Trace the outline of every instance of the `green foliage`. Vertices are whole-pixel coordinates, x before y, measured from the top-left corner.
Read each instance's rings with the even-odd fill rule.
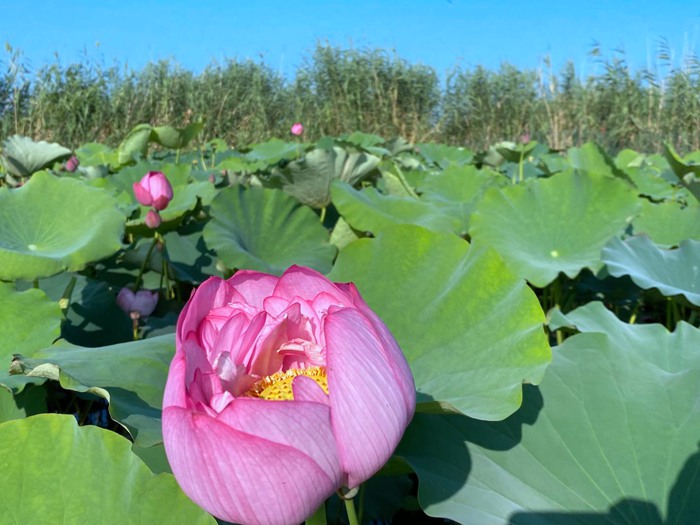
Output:
[[[422,408],[420,403],[445,403],[457,411],[483,419],[502,419],[520,406],[522,381],[537,383],[550,359],[550,350],[541,327],[544,315],[532,291],[509,271],[494,251],[476,249],[454,235],[438,234],[413,226],[398,226],[382,232],[375,240],[359,240],[343,249],[330,276],[334,280],[355,282],[368,303],[388,325],[397,339],[411,364],[419,394],[419,410],[432,410],[429,406]]]
[[[24,187],[16,189],[0,188],[0,280],[30,279],[50,276],[65,270],[71,271],[82,269],[88,264],[114,254],[121,246],[121,237],[124,227],[124,216],[118,211],[115,200],[102,190],[89,187],[81,181],[56,177],[46,172],[37,172]]]
[[[520,70],[506,63],[494,72],[479,66],[473,68],[453,67],[442,80],[441,73],[428,66],[412,64],[391,53],[375,49],[344,49],[319,42],[289,80],[263,61],[227,59],[212,62],[198,75],[168,60],[151,63],[138,72],[125,65],[108,66],[99,62],[64,65],[60,61],[33,72],[19,51],[10,49],[4,73],[0,69],[0,136],[19,134],[76,147],[81,143],[99,141],[114,147],[136,126],[147,122],[154,131],[154,141],[168,148],[183,147],[201,126],[201,144],[217,138],[236,145],[260,142],[271,136],[288,136],[291,123],[301,121],[305,126],[305,140],[360,131],[385,137],[403,136],[411,142],[433,141],[481,150],[502,140],[518,143],[529,137],[560,151],[595,140],[607,151],[617,152],[626,148],[661,152],[665,143],[683,151],[700,149],[700,84],[696,73],[697,59],[688,56],[688,67],[666,67],[669,56],[659,49],[659,69],[632,71],[621,53],[599,58],[593,69],[578,70],[571,61],[560,71],[553,71],[547,58],[538,70]]]
[[[29,418],[0,423],[0,455],[3,459],[3,475],[0,479],[0,489],[4,496],[0,505],[4,523],[40,523],[48,525],[76,525],[86,523],[114,523],[133,524],[146,523],[215,525],[216,521],[195,505],[183,494],[171,474],[154,475],[139,458],[134,455],[128,440],[111,432],[93,426],[79,427],[72,416],[43,414]],[[50,452],[50,458],[38,451]]]
[[[500,524],[504,523],[627,524],[695,523],[700,509],[697,501],[699,460],[697,438],[700,426],[698,415],[700,330],[682,322],[672,334],[659,325],[633,326],[621,322],[600,303],[590,303],[568,314],[567,320],[581,332],[554,349],[554,358],[539,388],[527,388],[522,410],[502,422],[489,423],[458,416],[418,415],[397,452],[415,468],[420,480],[419,499],[429,515],[444,516],[466,523]],[[433,453],[426,453],[425,440],[434,441]]]
[[[69,174],[55,161],[39,172],[0,178],[0,279],[0,325],[0,447],[5,446],[0,521],[55,523],[214,523],[185,500],[171,476],[162,441],[161,405],[179,314],[194,288],[213,275],[227,277],[242,267],[280,275],[291,264],[310,266],[338,281],[351,281],[396,337],[412,368],[418,393],[417,412],[395,456],[362,490],[356,501],[367,519],[414,522],[428,514],[467,523],[694,523],[698,514],[697,391],[699,330],[697,165],[700,153],[649,155],[625,148],[613,157],[599,144],[571,142],[558,152],[537,141],[502,140],[473,149],[431,142],[409,143],[362,131],[302,140],[265,139],[269,116],[287,137],[284,113],[262,94],[255,102],[261,112],[238,131],[250,144],[234,148],[207,135],[227,120],[133,121],[107,143],[90,142],[75,150],[81,167]],[[355,78],[333,96],[341,115],[379,108],[398,85],[388,71],[423,87],[427,105],[429,74],[385,55],[323,54],[325,72],[349,75],[354,67],[373,78]],[[148,93],[133,77],[128,87],[110,92],[136,111],[145,96],[167,116],[167,101],[152,98],[159,88],[183,97],[200,78],[164,64],[148,69]],[[175,192],[157,228],[148,228],[132,187],[148,171],[163,171]],[[506,119],[500,108],[486,108],[491,83],[504,96],[527,79],[504,67],[507,82],[483,71],[452,82],[478,82],[463,88],[497,119]],[[241,96],[259,96],[255,89],[283,89],[258,64],[228,64],[223,74]],[[606,89],[591,83],[599,105],[639,86],[625,82],[625,69],[620,66],[607,71]],[[141,312],[116,302],[124,286],[158,296],[154,311]],[[325,514],[329,523],[342,523],[339,501],[330,499]],[[405,120],[413,102],[408,94],[394,108]],[[321,119],[304,131],[315,138],[326,130]],[[557,87],[548,100],[550,112],[565,111],[555,97]],[[582,96],[574,84],[564,88],[571,99]],[[411,133],[421,134],[428,122],[418,119]],[[307,63],[308,85],[320,72]],[[258,87],[235,85],[238,74]],[[321,97],[308,107],[318,112],[325,102]],[[359,93],[375,89],[369,103]],[[450,129],[470,133],[455,120]]]
[[[325,273],[330,270],[336,249],[329,243],[329,234],[323,227],[313,211],[300,205],[298,201],[278,190],[234,187],[220,192],[211,205],[212,221],[204,228],[204,239],[208,246],[216,251],[225,266],[231,269],[251,269],[279,275],[292,264],[304,265]]]

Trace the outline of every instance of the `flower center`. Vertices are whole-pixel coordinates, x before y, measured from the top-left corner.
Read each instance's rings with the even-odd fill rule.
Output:
[[[261,379],[251,386],[245,394],[247,396],[261,398],[269,400],[294,400],[292,387],[292,383],[295,377],[302,375],[306,376],[312,379],[328,394],[328,383],[325,367],[320,366],[303,369],[291,369],[274,373]]]

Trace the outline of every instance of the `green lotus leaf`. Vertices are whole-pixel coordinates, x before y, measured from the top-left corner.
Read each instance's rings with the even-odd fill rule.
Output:
[[[11,420],[18,419],[22,419],[34,415],[47,412],[47,390],[40,385],[28,385],[21,391],[13,392],[4,388],[0,387],[0,423]]]
[[[429,515],[447,517],[462,523],[497,524],[548,524],[555,525],[696,523],[700,510],[700,490],[698,438],[700,431],[700,330],[682,322],[672,334],[660,325],[629,325],[621,322],[600,303],[591,303],[566,315],[582,333],[569,338],[553,352],[554,357],[539,388],[527,387],[522,409],[504,421],[487,423],[459,416],[417,414],[397,451],[415,470],[419,478],[419,502]]]
[[[669,296],[682,295],[693,304],[700,306],[700,241],[690,240],[683,241],[677,249],[668,250],[658,247],[647,236],[637,236],[623,241],[617,238],[611,239],[602,251],[602,259],[605,263],[610,274],[617,277],[627,275],[639,286],[644,289],[656,288],[664,295]]]
[[[467,233],[469,229],[470,217],[480,199],[488,188],[505,184],[508,180],[499,174],[488,169],[480,170],[473,166],[452,166],[439,173],[426,175],[419,187],[421,194],[421,200],[436,205],[445,214],[456,218],[459,222],[458,234],[463,235]]]
[[[84,166],[88,167],[95,166],[110,166],[118,164],[118,152],[106,145],[99,143],[87,143],[75,150],[75,154],[78,158],[80,162],[80,166]]]
[[[324,273],[330,270],[337,249],[329,243],[329,234],[313,211],[294,198],[279,190],[256,188],[245,189],[238,185],[220,192],[212,202],[210,209],[211,220],[204,228],[204,239],[208,247],[215,250],[228,269],[251,269],[279,275],[291,265],[296,264],[310,267]]]
[[[147,153],[153,127],[147,124],[139,124],[130,131],[120,144],[118,148],[118,153],[117,160],[120,165],[125,165],[141,158],[145,158]]]
[[[521,403],[521,386],[524,381],[538,383],[550,358],[550,350],[543,330],[544,314],[534,294],[523,281],[512,274],[494,251],[472,247],[464,240],[451,234],[438,234],[416,226],[400,225],[383,231],[374,239],[359,239],[342,250],[329,277],[335,281],[353,281],[366,301],[388,326],[401,346],[411,366],[419,395],[419,410],[431,410],[438,404],[446,404],[459,411],[481,419],[500,419],[515,411]]]
[[[59,337],[62,315],[59,304],[48,299],[43,291],[36,289],[31,289],[21,292],[16,291],[13,285],[8,283],[0,283],[0,339],[2,343],[0,354],[0,384],[10,388],[20,388],[28,382],[22,377],[8,375],[13,355],[19,353],[26,355],[33,355],[36,351],[52,344]]]
[[[300,159],[292,161],[274,173],[281,184],[282,189],[303,203],[311,207],[320,209],[329,205],[331,201],[331,184],[333,180],[338,179],[353,185],[377,167],[380,161],[378,157],[362,152],[354,152],[350,153],[339,147],[335,147],[328,149],[314,149]]]
[[[23,279],[31,280],[52,275],[65,270],[72,271],[81,270],[90,263],[108,257],[120,249],[125,219],[118,210],[116,202],[106,191],[89,187],[79,180],[55,177],[45,172],[38,172],[23,186],[16,189],[0,188],[0,279],[6,280]]]
[[[216,265],[216,254],[206,246],[203,236],[203,224],[193,221],[175,231],[167,233],[164,237],[169,262],[175,270],[177,279],[195,284],[199,284],[211,276],[219,274]]]
[[[615,159],[615,165],[626,174],[627,174],[637,188],[640,195],[646,195],[655,200],[668,199],[676,199],[689,196],[689,192],[677,183],[674,175],[670,181],[663,175],[669,171],[668,164],[664,159],[640,154],[631,150],[622,150]]]
[[[635,188],[620,179],[594,173],[570,172],[558,174],[546,179],[530,179],[526,183],[488,191],[479,203],[471,218],[470,234],[475,243],[491,246],[501,254],[515,274],[523,277],[536,286],[543,287],[553,281],[560,272],[574,278],[585,267],[595,270],[601,268],[600,251],[605,243],[615,235],[621,233],[637,212],[639,204]]]
[[[457,147],[433,143],[423,143],[417,145],[416,149],[425,160],[429,163],[444,169],[451,165],[455,165],[459,166],[472,163],[474,156],[474,152],[468,149],[461,147]]]
[[[385,141],[383,138],[377,135],[356,131],[350,134],[344,134],[338,137],[336,143],[340,144],[345,143],[355,146],[373,155],[381,157],[391,154],[389,150],[384,147]]]
[[[462,217],[451,210],[428,201],[423,201],[416,197],[402,197],[391,195],[382,195],[376,189],[371,187],[360,191],[355,190],[348,184],[336,180],[332,186],[331,190],[333,202],[338,211],[353,228],[360,231],[368,231],[376,234],[386,228],[399,224],[412,224],[419,225],[437,232],[450,232],[459,233],[462,228]]]
[[[503,157],[509,162],[518,164],[526,160],[538,150],[548,151],[547,147],[541,148],[537,141],[532,141],[522,144],[516,144],[512,142],[505,141],[494,145],[494,147],[502,157]]]
[[[289,160],[298,157],[302,148],[299,144],[286,142],[276,138],[272,138],[266,142],[253,145],[251,150],[245,154],[245,159],[252,162],[261,161],[268,165],[275,164],[284,159]]]
[[[33,353],[31,358],[19,356],[13,364],[13,369],[30,377],[42,377],[59,381],[63,388],[80,392],[86,392],[105,398],[109,403],[110,414],[114,420],[124,425],[135,439],[135,444],[142,447],[148,447],[162,442],[161,425],[162,398],[170,362],[175,351],[174,334],[169,334],[142,340],[95,348],[80,347],[61,342],[54,346]]]
[[[186,524],[216,525],[216,520],[197,506],[186,497],[171,474],[153,474],[143,462],[132,452],[129,441],[113,432],[93,426],[79,427],[72,415],[44,414],[0,424],[0,456],[3,462],[3,474],[0,478],[0,513],[3,523],[55,525],[104,524]]]
[[[597,144],[589,142],[580,147],[576,147],[570,148],[567,152],[567,156],[570,166],[577,170],[585,172],[601,174],[624,179],[631,182],[627,174],[616,166],[614,160],[609,157],[602,148]]]
[[[160,126],[152,128],[150,138],[150,140],[170,149],[179,149],[184,148],[202,131],[204,124],[200,121],[194,122],[181,129],[170,126]]]
[[[692,154],[682,158],[678,155],[671,145],[665,143],[664,148],[664,154],[673,172],[681,183],[693,194],[696,200],[700,201],[700,164]]]
[[[23,178],[28,177],[34,173],[51,166],[54,163],[71,155],[71,150],[55,143],[49,143],[45,141],[36,142],[30,138],[18,135],[13,135],[4,141],[0,160],[4,168],[10,175]]]
[[[669,200],[655,203],[642,199],[640,215],[632,221],[633,230],[635,234],[644,234],[648,236],[658,245],[665,248],[679,245],[682,240],[689,239],[700,240],[700,205],[695,203],[685,206],[678,202]]]

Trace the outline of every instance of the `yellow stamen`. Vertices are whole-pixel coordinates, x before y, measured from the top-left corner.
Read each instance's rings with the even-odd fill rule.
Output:
[[[269,376],[264,377],[251,386],[245,395],[251,397],[256,397],[271,400],[293,400],[293,396],[292,383],[294,378],[298,376],[302,375],[312,378],[328,395],[328,383],[325,367],[312,367],[305,369],[290,369],[286,371],[277,372]]]

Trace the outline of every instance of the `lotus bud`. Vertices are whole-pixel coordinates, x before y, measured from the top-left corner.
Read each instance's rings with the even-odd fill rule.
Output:
[[[118,306],[135,320],[147,317],[153,313],[158,301],[158,291],[140,290],[135,293],[127,287],[123,287],[118,294],[116,301]]]
[[[79,160],[74,154],[65,164],[65,170],[72,173],[76,171],[79,165]]]
[[[302,135],[304,128],[302,124],[297,122],[297,123],[293,124],[290,130],[290,131],[293,135],[298,136]]]
[[[149,228],[154,229],[158,228],[162,224],[162,219],[158,212],[158,211],[152,209],[147,212],[145,219],[145,223]]]
[[[139,203],[144,206],[151,206],[157,210],[162,210],[166,208],[173,197],[173,188],[163,172],[150,171],[138,182],[133,184],[133,190],[136,198]]]

